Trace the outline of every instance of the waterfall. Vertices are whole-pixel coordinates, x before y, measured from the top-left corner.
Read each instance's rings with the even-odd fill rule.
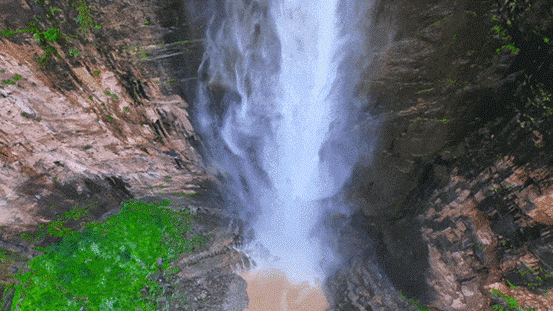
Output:
[[[356,24],[365,17],[369,5],[360,7],[349,1],[329,0],[277,0],[271,1],[238,0],[224,2],[211,21],[207,34],[206,50],[199,74],[199,91],[193,114],[196,119],[196,129],[203,139],[205,157],[210,167],[224,182],[228,204],[251,225],[256,235],[251,244],[256,253],[258,263],[284,270],[292,280],[312,282],[324,276],[319,262],[330,254],[323,251],[321,243],[314,233],[316,225],[323,213],[331,212],[323,209],[319,202],[336,194],[348,177],[360,153],[370,149],[370,139],[362,136],[376,125],[369,117],[359,111],[361,99],[356,97],[355,89],[367,60],[362,27]],[[339,206],[333,206],[331,213],[346,212]]]

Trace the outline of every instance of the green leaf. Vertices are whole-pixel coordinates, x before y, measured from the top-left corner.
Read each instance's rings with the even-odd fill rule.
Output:
[[[57,41],[60,37],[60,30],[56,28],[50,28],[43,32],[43,33],[45,40],[50,41]]]

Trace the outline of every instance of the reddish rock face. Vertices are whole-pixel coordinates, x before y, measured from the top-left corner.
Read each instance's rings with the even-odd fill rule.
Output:
[[[162,56],[177,47],[167,47],[163,40],[164,30],[159,26],[136,25],[136,21],[154,17],[156,10],[163,6],[145,6],[137,2],[131,13],[124,16],[114,14],[126,8],[120,3],[94,7],[95,16],[106,32],[90,31],[81,42],[70,38],[64,45],[52,44],[58,55],[42,66],[35,59],[45,51],[29,33],[23,33],[0,39],[0,76],[3,81],[0,91],[0,154],[2,183],[0,187],[0,205],[3,211],[0,215],[0,227],[4,228],[4,233],[26,229],[48,221],[47,209],[54,205],[62,210],[82,202],[84,198],[100,194],[104,197],[114,196],[106,209],[116,208],[122,199],[159,192],[189,192],[197,190],[201,182],[206,179],[199,157],[191,143],[195,138],[186,110],[188,104],[168,88],[171,79],[169,69],[147,57],[148,54]],[[15,30],[27,28],[27,24],[11,17],[8,9],[2,16],[3,25]],[[75,9],[67,5],[53,20],[73,17]],[[19,8],[23,16],[33,16],[32,7],[25,5]],[[66,193],[68,184],[74,193]],[[39,27],[48,27],[48,21],[43,16],[45,25]]]

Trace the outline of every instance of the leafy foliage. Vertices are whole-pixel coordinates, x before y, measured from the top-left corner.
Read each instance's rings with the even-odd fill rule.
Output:
[[[80,25],[80,29],[81,33],[88,33],[90,28],[101,29],[103,26],[95,24],[94,20],[92,16],[92,9],[91,5],[87,4],[85,0],[78,0],[73,3],[73,7],[79,12],[78,16],[76,20]]]
[[[157,258],[163,258],[163,269],[168,268],[168,262],[177,258],[181,253],[193,250],[205,242],[205,237],[200,236],[187,240],[185,236],[190,222],[189,214],[185,212],[175,212],[159,206],[169,205],[168,200],[158,204],[149,204],[138,201],[129,201],[123,205],[121,212],[102,223],[89,223],[84,231],[67,233],[61,242],[54,244],[47,248],[44,255],[36,257],[29,262],[30,271],[16,276],[21,282],[16,287],[12,310],[77,310],[82,307],[91,306],[96,310],[154,310],[156,305],[140,292],[146,289],[153,297],[160,289],[160,285],[146,277],[151,273],[157,271]],[[77,218],[82,211],[74,210],[63,214],[66,219]]]
[[[50,28],[45,31],[41,33],[46,41],[57,41],[60,37],[60,30],[56,28]]]

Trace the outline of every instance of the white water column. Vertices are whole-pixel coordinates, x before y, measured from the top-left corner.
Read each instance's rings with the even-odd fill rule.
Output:
[[[310,1],[306,0],[283,0],[273,7],[277,30],[281,44],[281,68],[275,92],[275,101],[279,116],[272,124],[273,137],[265,137],[261,158],[263,167],[274,187],[264,192],[261,202],[261,218],[255,225],[257,239],[274,255],[281,258],[271,265],[282,270],[293,280],[311,282],[323,279],[318,263],[322,255],[318,241],[310,236],[319,215],[319,207],[315,200],[329,196],[334,186],[332,178],[320,163],[318,154],[326,137],[332,118],[333,103],[329,95],[336,75],[337,66],[336,51],[339,47],[336,14],[337,0]]]

